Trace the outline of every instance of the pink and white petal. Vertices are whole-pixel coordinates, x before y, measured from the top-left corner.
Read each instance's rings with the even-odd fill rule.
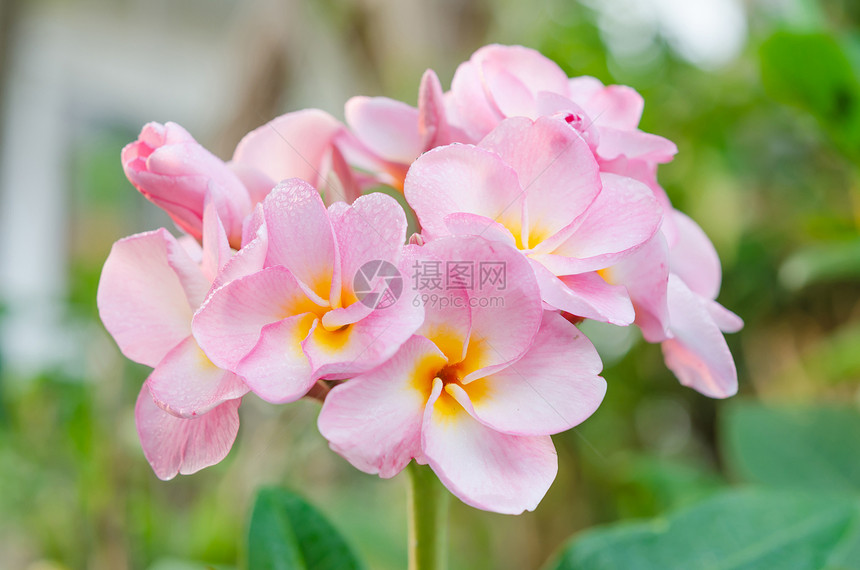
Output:
[[[494,44],[483,47],[474,53],[470,60],[478,64],[485,83],[492,93],[494,100],[500,95],[494,89],[494,77],[498,75],[509,74],[515,77],[533,93],[545,91],[567,94],[568,79],[566,74],[557,64],[534,49],[518,46],[506,46]]]
[[[348,326],[330,331],[317,322],[307,339],[302,344],[303,348],[310,360],[315,378],[343,379],[368,371],[389,359],[397,350],[422,324],[424,317],[424,310],[422,306],[415,306],[410,295],[401,295],[393,305],[376,308],[365,317]]]
[[[533,119],[537,117],[537,110],[534,92],[517,76],[503,68],[497,68],[488,72],[485,68],[484,80],[486,88],[492,94],[492,102],[502,115],[506,117],[527,117]]]
[[[217,214],[214,204],[208,201],[204,209],[203,226],[203,248],[200,269],[206,279],[211,282],[215,280],[218,274],[232,257],[232,253],[226,232],[220,218]]]
[[[630,131],[637,128],[644,108],[644,100],[638,92],[630,87],[619,85],[610,85],[596,91],[588,100],[587,106],[590,114],[594,117],[595,122],[601,129],[610,128],[626,131]]]
[[[470,145],[453,144],[429,151],[417,159],[412,165],[406,178],[404,190],[407,201],[415,211],[421,224],[423,233],[432,238],[448,235],[444,219],[449,214],[462,212],[480,215],[502,224],[511,229],[514,235],[519,235],[522,222],[523,194],[516,173],[496,153]]]
[[[266,227],[264,223],[254,231],[253,238],[246,242],[244,246],[225,264],[216,277],[212,287],[213,291],[234,280],[260,271],[265,267],[268,245],[268,237]],[[258,211],[262,217],[262,207],[258,206]]]
[[[420,432],[424,411],[435,374],[445,365],[445,359],[431,342],[419,336],[412,336],[391,359],[379,367],[337,386],[327,395],[318,419],[318,430],[329,442],[331,448],[360,470],[387,478],[394,476],[404,468],[412,458],[420,455]]]
[[[170,480],[178,474],[191,474],[219,462],[229,453],[238,431],[239,423],[238,409],[242,399],[231,400],[221,404],[204,415],[191,419],[179,418],[158,407],[151,397],[148,385],[144,384],[136,403],[135,414],[137,428],[144,454],[157,476],[163,480]]]
[[[592,272],[575,275],[559,277],[554,275],[536,260],[530,260],[538,282],[542,300],[548,305],[556,309],[562,310],[577,316],[622,326],[626,326],[632,323],[635,317],[634,307],[625,287],[608,283],[596,273]]]
[[[192,327],[195,337],[206,355],[218,366],[235,372],[237,364],[256,346],[264,326],[294,315],[318,311],[319,307],[308,299],[289,270],[278,265],[247,276],[234,280],[214,291],[194,316]]]
[[[600,127],[600,141],[597,147],[597,153],[601,160],[612,160],[622,156],[633,159],[659,163],[669,163],[678,151],[676,144],[663,137],[637,130],[622,130],[606,127]]]
[[[662,233],[658,232],[631,256],[600,272],[609,283],[625,286],[636,310],[635,324],[642,330],[645,340],[649,342],[660,342],[669,338],[669,312],[667,298],[667,290],[669,275],[668,248]]]
[[[520,357],[530,346],[539,327],[542,314],[539,289],[533,271],[525,257],[517,250],[503,243],[472,236],[455,236],[432,241],[423,246],[429,255],[442,260],[448,290],[463,289],[468,295],[471,323],[467,353],[462,363],[465,383],[489,373],[495,368]],[[458,268],[463,279],[451,280],[453,268]]]
[[[534,510],[546,493],[557,473],[557,456],[550,436],[518,436],[499,433],[474,419],[446,392],[442,391],[442,381],[437,378],[424,414],[421,438],[423,453],[430,466],[446,487],[463,502],[479,509],[508,514],[519,514],[525,510]]]
[[[744,324],[743,320],[737,315],[720,304],[715,301],[708,301],[707,299],[705,304],[709,314],[720,330],[725,333],[734,333],[739,331],[743,328]]]
[[[707,396],[714,398],[724,398],[734,395],[737,391],[737,373],[733,359],[722,333],[711,317],[706,306],[707,301],[694,293],[676,275],[670,275],[668,293],[672,338],[661,343],[666,364],[678,378],[683,385],[688,386]]]
[[[329,214],[337,242],[343,279],[342,287],[332,291],[331,304],[335,307],[355,302],[354,284],[361,270],[363,279],[368,278],[372,281],[385,276],[377,274],[381,263],[396,264],[400,256],[400,251],[406,239],[407,222],[403,210],[393,197],[376,192],[359,198],[349,208],[330,208]],[[347,299],[341,299],[342,292],[346,294]]]
[[[474,61],[470,60],[459,65],[452,78],[450,94],[450,108],[458,118],[458,125],[470,141],[475,141],[479,140],[494,128],[504,117],[495,106],[488,99],[478,65]]]
[[[444,221],[450,235],[468,235],[477,236],[492,241],[500,241],[512,247],[516,247],[516,240],[510,230],[503,225],[486,217],[475,214],[458,212],[445,216]]]
[[[481,141],[480,146],[496,153],[516,171],[520,185],[525,193],[529,238],[527,247],[532,247],[570,224],[573,220],[584,212],[600,192],[601,186],[598,164],[584,139],[562,119],[554,117],[541,117],[534,121],[520,117],[504,121]]]
[[[423,73],[419,88],[418,109],[419,113],[418,122],[418,131],[422,138],[422,152],[429,149],[448,144],[453,141],[446,111],[444,95],[439,78],[433,70],[429,69]]]
[[[231,161],[226,164],[230,169],[239,179],[248,191],[249,196],[252,207],[254,207],[265,199],[269,192],[273,189],[277,182],[258,169],[245,163],[239,163]]]
[[[154,368],[170,350],[189,335],[192,311],[185,289],[170,260],[187,256],[173,237],[163,229],[127,237],[115,243],[104,265],[97,293],[97,303],[101,319],[109,333],[113,336],[123,354],[130,359]]]
[[[606,268],[629,255],[656,233],[660,226],[662,213],[649,188],[635,179],[602,173],[603,189],[585,213],[563,232],[568,237],[552,249],[552,255],[541,256],[541,262],[555,274],[562,275],[579,273]]]
[[[192,418],[206,413],[223,402],[241,397],[249,391],[241,378],[232,373],[216,367],[204,354],[193,337],[189,336],[186,340],[175,347],[156,367],[150,375],[147,382],[152,396],[159,406],[174,415],[187,418]]]
[[[316,186],[322,182],[319,170],[324,158],[330,150],[332,139],[344,126],[329,114],[317,109],[308,109],[285,114],[250,132],[239,142],[234,153],[233,162],[256,169],[273,181],[278,182],[289,178],[298,177]]]
[[[460,402],[477,419],[487,426],[497,431],[514,435],[549,435],[561,432],[578,425],[594,413],[605,396],[606,382],[599,375],[603,365],[594,347],[581,331],[556,312],[545,311],[541,328],[531,348],[522,358],[493,374],[468,384],[462,393],[467,395],[467,401]]]
[[[323,202],[318,192],[306,182],[298,179],[292,179],[280,182],[263,203],[268,237],[267,266],[280,265],[289,269],[296,279],[308,287],[309,291],[324,300],[328,299],[338,270],[335,237]]]
[[[721,264],[716,250],[708,237],[698,224],[682,212],[673,209],[669,215],[673,220],[678,233],[677,241],[670,249],[669,259],[671,272],[679,276],[692,291],[709,299],[714,299],[718,296],[721,280]]]
[[[345,115],[347,123],[359,139],[374,152],[384,159],[395,162],[409,164],[424,151],[424,141],[418,129],[419,110],[405,103],[385,97],[374,97],[356,96],[348,100],[345,106]]]
[[[304,396],[315,383],[309,360],[302,350],[302,343],[308,336],[316,317],[312,313],[299,314],[263,327],[259,340],[252,350],[239,362],[236,368],[238,374],[242,376],[250,389],[261,398],[272,403],[283,403],[295,401]]]
[[[580,77],[569,78],[567,86],[567,95],[581,106],[585,107],[590,100],[598,93],[605,88],[601,81],[591,76],[578,76]]]

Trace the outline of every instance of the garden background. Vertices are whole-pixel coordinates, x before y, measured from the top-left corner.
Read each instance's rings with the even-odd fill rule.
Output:
[[[680,154],[658,174],[674,205],[694,218],[714,241],[724,266],[720,302],[746,320],[744,331],[727,337],[738,366],[741,393],[727,401],[713,401],[679,385],[663,364],[660,349],[635,335],[593,326],[587,331],[602,354],[609,391],[601,408],[581,426],[554,438],[560,458],[559,476],[536,512],[513,517],[479,511],[452,501],[450,568],[537,568],[549,562],[573,533],[607,524],[569,552],[569,559],[592,569],[608,544],[621,555],[645,533],[660,536],[641,550],[683,567],[757,568],[750,553],[782,549],[796,568],[849,568],[860,559],[860,86],[860,4],[851,0],[545,0],[529,2],[377,0],[5,0],[0,6],[0,483],[0,569],[190,570],[241,565],[252,500],[261,485],[287,486],[317,506],[373,569],[402,569],[406,558],[406,476],[387,481],[359,472],[330,450],[316,429],[317,402],[272,406],[246,397],[238,441],[225,462],[196,474],[163,483],[154,476],[137,443],[132,406],[149,369],[124,359],[98,320],[94,294],[102,265],[115,239],[172,223],[125,181],[118,154],[148,120],[178,122],[225,160],[242,134],[286,111],[315,106],[343,118],[343,104],[351,94],[388,95],[415,104],[421,73],[433,67],[447,88],[456,65],[485,43],[523,44],[537,49],[574,74],[635,87],[646,100],[642,129],[676,141]],[[724,540],[744,546],[739,552],[717,548]]]

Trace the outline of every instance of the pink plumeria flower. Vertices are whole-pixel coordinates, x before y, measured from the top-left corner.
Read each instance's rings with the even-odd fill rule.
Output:
[[[573,427],[588,418],[601,402],[606,390],[599,357],[588,340],[556,312],[542,311],[538,287],[528,261],[512,247],[476,237],[448,237],[433,241],[414,252],[416,264],[465,264],[478,270],[491,264],[504,268],[505,280],[491,286],[475,278],[472,288],[446,289],[434,298],[433,289],[421,294],[426,304],[426,318],[421,328],[389,361],[334,388],[326,398],[317,424],[333,449],[359,469],[386,478],[394,476],[413,459],[430,466],[452,493],[468,504],[481,509],[513,514],[535,509],[557,474],[557,459],[550,435]]]
[[[169,122],[164,125],[152,122],[144,126],[137,141],[129,144],[122,150],[121,159],[126,176],[141,193],[154,203],[166,211],[180,228],[198,240],[202,239],[204,206],[207,200],[213,204],[226,230],[229,242],[237,249],[240,243],[243,219],[251,212],[252,202],[248,191],[240,179],[226,164],[196,142],[190,134],[179,125]]]
[[[365,186],[383,183],[402,191],[404,179],[411,163],[425,151],[461,139],[465,136],[447,123],[445,98],[438,77],[432,70],[427,70],[421,79],[417,108],[391,98],[358,96],[351,98],[345,105],[346,120],[353,135],[341,138],[345,154],[350,164],[365,171],[377,174],[364,182]]]
[[[633,307],[624,287],[610,285],[595,272],[610,266],[631,253],[657,231],[662,215],[649,189],[637,181],[611,174],[602,174],[585,140],[564,121],[553,117],[517,118],[504,120],[476,146],[455,144],[433,150],[421,156],[413,165],[406,179],[405,196],[420,220],[427,240],[450,234],[477,235],[502,241],[519,248],[532,264],[539,283],[542,298],[547,305],[576,315],[622,325],[630,324],[634,318]]]
[[[346,127],[326,112],[316,109],[305,109],[280,116],[246,134],[236,147],[231,166],[249,188],[256,202],[260,202],[278,182],[291,178],[300,178],[322,191],[327,204],[340,200],[351,202],[361,194],[354,177],[336,142],[345,135]]]
[[[475,142],[480,139],[506,118],[520,116],[534,118],[561,113],[591,144],[599,161],[610,161],[620,157],[653,162],[668,162],[677,151],[675,145],[664,138],[640,131],[638,126],[644,104],[640,94],[626,86],[605,86],[593,77],[568,78],[560,67],[537,51],[521,46],[493,45],[479,48],[470,59],[459,66],[452,81],[451,98],[455,113],[451,113]]]
[[[238,409],[241,397],[249,390],[240,377],[216,366],[204,355],[191,333],[192,315],[203,301],[218,270],[229,259],[230,250],[225,233],[213,205],[209,204],[205,210],[203,232],[204,249],[189,237],[179,241],[164,229],[133,235],[115,243],[102,271],[97,297],[101,319],[125,356],[132,360],[154,368],[144,385],[136,406],[137,427],[145,455],[159,478],[170,479],[178,473],[188,474],[220,461],[229,451],[238,429]]]
[[[377,193],[359,198],[351,207],[340,201],[326,210],[318,192],[303,180],[293,179],[280,183],[264,201],[252,224],[260,224],[255,234],[266,238],[248,242],[224,271],[230,272],[236,264],[261,264],[261,269],[231,280],[224,279],[193,318],[194,337],[216,365],[240,374],[255,393],[267,401],[278,403],[289,402],[304,396],[320,379],[341,379],[371,369],[388,359],[422,323],[424,309],[403,298],[395,299],[398,278],[401,288],[409,272],[401,257],[406,231],[405,213],[393,198]]]
[[[691,219],[677,210],[669,210],[674,230],[671,242],[662,230],[635,254],[603,272],[604,277],[611,282],[626,286],[636,308],[636,322],[648,342],[661,343],[666,363],[682,383],[709,397],[724,398],[734,395],[738,390],[737,371],[723,332],[737,332],[744,324],[739,317],[716,302],[721,280],[721,267],[716,251],[702,229]]]

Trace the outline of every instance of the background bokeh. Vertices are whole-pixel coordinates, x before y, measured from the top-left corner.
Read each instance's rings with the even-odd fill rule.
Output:
[[[403,568],[406,555],[406,482],[403,474],[388,482],[358,472],[329,450],[314,426],[319,405],[311,401],[275,407],[248,396],[243,404],[239,439],[225,462],[196,474],[161,483],[152,473],[137,443],[132,408],[148,369],[125,360],[98,321],[94,295],[102,265],[115,239],[171,223],[124,180],[118,153],[146,121],[176,121],[225,160],[243,133],[286,111],[317,106],[342,119],[344,101],[354,94],[391,96],[415,104],[421,73],[433,67],[447,88],[457,64],[486,42],[515,43],[537,48],[573,75],[593,75],[605,82],[632,85],[646,98],[642,128],[674,140],[681,151],[658,175],[674,204],[698,221],[714,241],[724,266],[721,303],[745,318],[745,329],[727,339],[738,364],[741,403],[860,407],[860,4],[853,0],[544,0],[536,1],[296,0],[4,0],[0,5],[0,512],[0,568],[42,570],[66,568],[179,570],[239,564],[250,504],[260,485],[284,485],[300,492],[324,512],[374,570]],[[679,385],[663,364],[659,347],[644,344],[633,331],[591,326],[589,330],[604,359],[609,390],[604,405],[583,426],[554,438],[560,457],[559,477],[536,512],[514,517],[481,512],[452,501],[451,568],[538,568],[572,533],[595,525],[651,516],[694,502],[737,479],[722,451],[721,421],[737,402],[711,400]]]

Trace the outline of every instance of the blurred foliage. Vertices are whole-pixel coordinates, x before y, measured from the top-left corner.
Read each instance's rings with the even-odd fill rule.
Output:
[[[588,531],[573,539],[544,570],[678,569],[757,569],[762,568],[846,570],[855,566],[860,552],[860,455],[856,439],[844,435],[860,433],[860,411],[844,407],[768,407],[745,400],[727,405],[720,423],[723,456],[744,487],[723,490],[691,505],[643,522],[624,522]]]
[[[475,26],[456,28],[473,35],[459,40],[475,49],[491,41],[529,44],[556,61],[571,75],[592,74],[606,83],[632,84],[646,100],[642,128],[674,140],[681,151],[672,163],[661,166],[659,177],[675,205],[699,222],[713,240],[723,261],[722,303],[745,319],[745,330],[727,338],[738,365],[742,395],[770,404],[841,403],[857,409],[860,386],[860,267],[857,244],[860,215],[860,11],[852,0],[745,2],[749,38],[741,56],[720,68],[705,70],[689,64],[658,35],[640,54],[617,54],[607,47],[595,10],[575,2],[550,0],[531,7],[533,25],[511,26],[523,11],[512,2],[474,4]],[[0,369],[0,567],[123,569],[198,569],[208,565],[237,566],[255,490],[263,484],[289,485],[319,508],[372,569],[402,569],[405,559],[405,483],[400,475],[389,482],[361,474],[329,450],[314,426],[318,406],[310,401],[274,408],[246,398],[239,441],[225,462],[195,475],[161,483],[151,472],[136,441],[132,407],[148,369],[126,362],[98,323],[94,301],[99,271],[113,241],[134,232],[169,224],[123,178],[118,159],[120,147],[134,138],[139,125],[109,124],[94,132],[78,133],[69,173],[74,193],[69,202],[69,324],[80,340],[78,361],[67,369],[48,371],[36,378],[20,378]],[[775,521],[814,521],[785,548],[829,540],[828,532],[854,517],[848,504],[726,487],[735,480],[769,488],[794,472],[796,486],[816,491],[828,465],[856,487],[856,421],[850,413],[826,408],[803,416],[754,406],[731,408],[680,386],[663,364],[659,348],[639,342],[634,334],[621,342],[598,342],[610,391],[598,412],[581,426],[555,438],[559,456],[559,476],[536,512],[508,518],[453,503],[451,513],[451,568],[538,568],[575,532],[601,524],[647,518],[648,522],[585,534],[577,555],[587,560],[606,545],[629,545],[659,557],[672,545],[706,539],[690,535],[696,520],[725,515],[767,526]],[[359,18],[364,49],[374,45],[372,15],[355,2],[348,10],[328,1],[320,13],[342,28],[346,19]],[[424,69],[397,70],[403,78],[387,81],[404,85]],[[796,457],[794,467],[778,469],[784,458]],[[753,542],[761,532],[754,528],[743,536]],[[616,567],[636,568],[613,557]],[[727,421],[720,437],[717,418]]]

